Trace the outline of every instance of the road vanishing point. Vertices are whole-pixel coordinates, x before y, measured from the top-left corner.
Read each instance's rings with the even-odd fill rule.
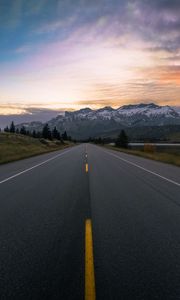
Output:
[[[63,299],[91,300],[98,299],[103,300],[150,299],[173,300],[180,299],[180,168],[170,165],[130,155],[89,144],[81,144],[65,150],[46,154],[0,166],[0,299],[10,300]]]

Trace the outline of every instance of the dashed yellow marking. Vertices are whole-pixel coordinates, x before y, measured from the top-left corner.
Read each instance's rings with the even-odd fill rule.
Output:
[[[85,300],[94,300],[96,299],[95,286],[95,279],[94,266],[93,247],[92,228],[92,224],[90,219],[87,219],[85,225]]]
[[[87,162],[85,166],[86,172],[87,174],[88,172],[88,164]]]

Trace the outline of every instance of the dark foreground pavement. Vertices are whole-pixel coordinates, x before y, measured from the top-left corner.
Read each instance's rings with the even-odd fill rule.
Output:
[[[93,233],[96,299],[180,299],[180,168],[112,151],[91,145],[80,145],[70,149],[0,166],[0,299],[84,299],[85,265],[85,219],[92,218]],[[89,172],[85,173],[86,151],[88,155]]]

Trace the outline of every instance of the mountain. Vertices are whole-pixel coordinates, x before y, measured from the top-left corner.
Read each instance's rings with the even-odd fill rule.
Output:
[[[180,115],[180,106],[175,106],[173,107],[176,112]]]
[[[28,123],[37,121],[37,120],[43,123],[48,121],[53,118],[54,118],[62,112],[58,110],[54,110],[43,108],[35,108],[31,107],[29,108],[25,108],[25,111],[21,114],[15,114],[5,115],[1,114],[1,105],[0,108],[0,127],[1,129],[5,127],[10,124],[12,120],[13,120],[15,124],[25,123],[29,122]]]
[[[106,136],[110,136],[118,131],[123,128],[134,128],[134,133],[136,130],[136,128],[145,128],[149,127],[156,126],[180,125],[180,116],[178,112],[173,108],[169,106],[159,106],[153,103],[145,104],[141,103],[136,105],[126,105],[116,109],[109,107],[105,107],[97,110],[93,110],[89,108],[80,109],[80,110],[72,112],[68,112],[66,111],[64,115],[59,115],[55,118],[51,119],[48,123],[51,129],[55,126],[62,132],[65,130],[74,138],[79,139],[85,139],[89,137]],[[40,130],[43,126],[43,123],[37,123],[39,124],[33,123],[24,124],[29,130],[36,129]]]

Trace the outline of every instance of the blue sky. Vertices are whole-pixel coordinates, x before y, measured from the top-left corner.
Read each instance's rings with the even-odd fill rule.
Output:
[[[160,104],[179,105],[180,82],[180,1],[174,0],[145,0],[113,1],[101,0],[68,0],[64,1],[52,0],[0,0],[0,109],[1,113],[21,112],[27,107],[43,107],[53,109],[74,109],[86,106],[93,107],[99,107],[109,105],[116,107],[128,103],[146,102],[153,101]]]

